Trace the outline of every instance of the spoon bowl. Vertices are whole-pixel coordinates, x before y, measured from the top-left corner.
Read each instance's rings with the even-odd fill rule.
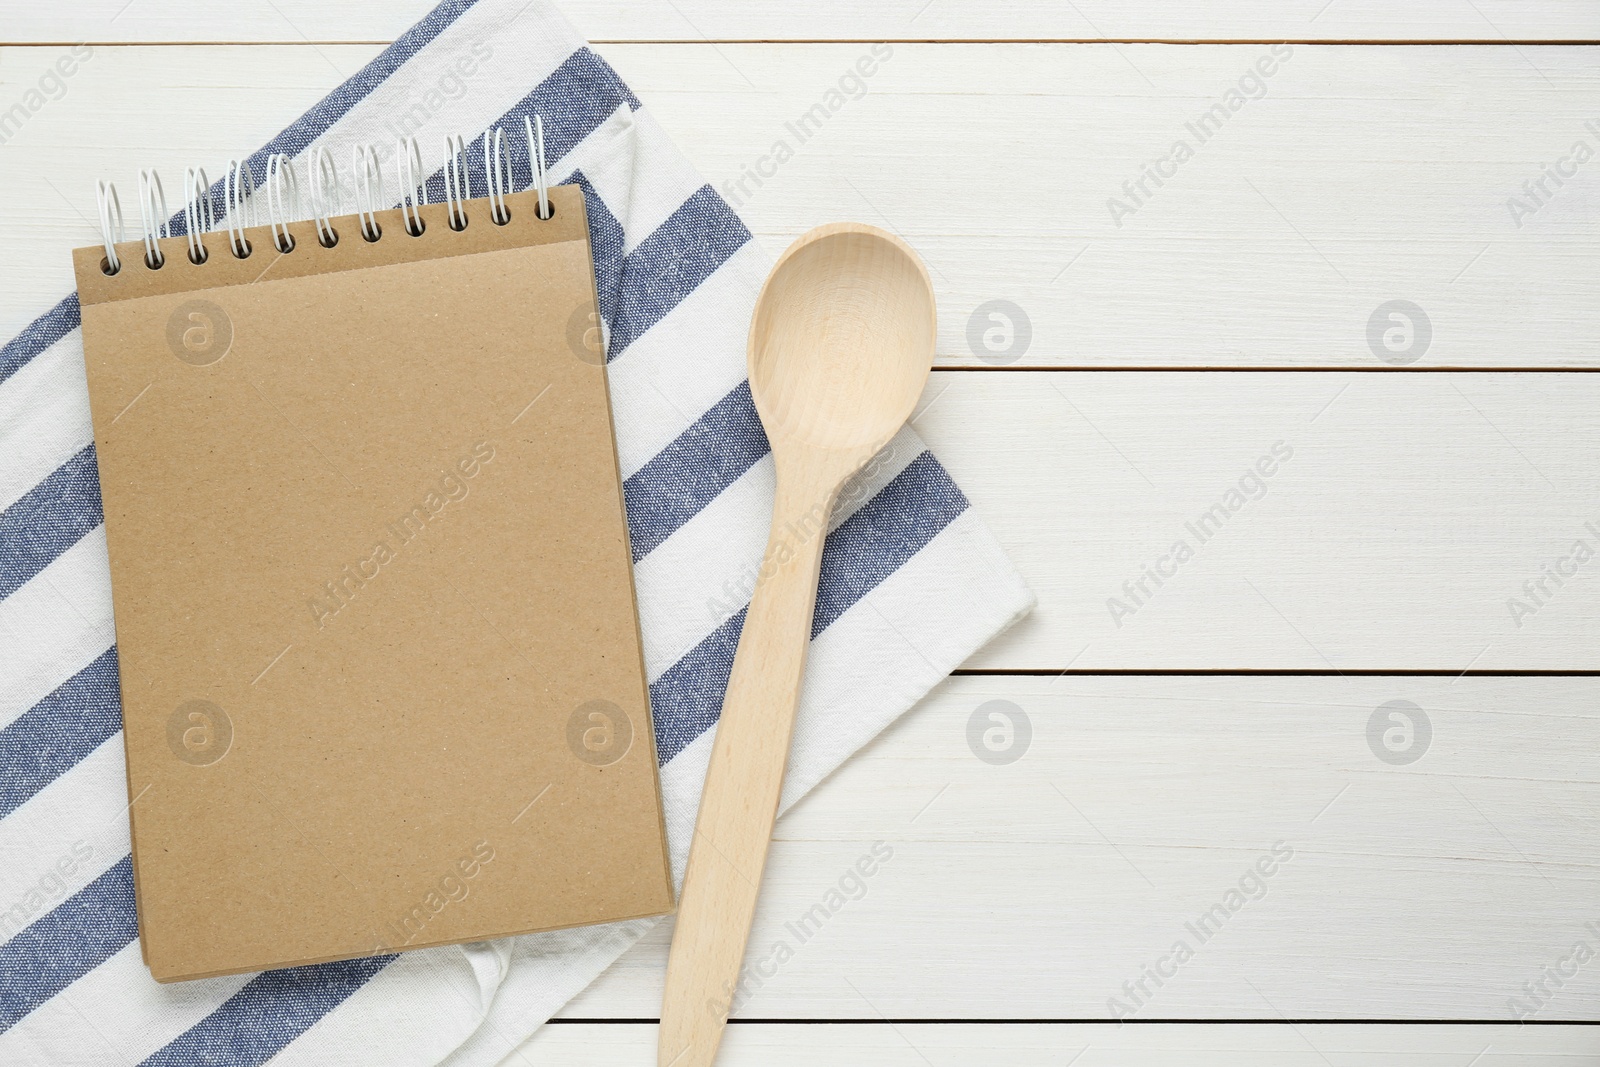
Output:
[[[923,263],[905,243],[885,231],[857,224],[836,224],[815,229],[795,243],[772,270],[758,301],[749,336],[748,361],[752,396],[776,451],[779,437],[807,446],[841,450],[886,443],[909,417],[931,371],[936,329],[936,313],[931,283]]]

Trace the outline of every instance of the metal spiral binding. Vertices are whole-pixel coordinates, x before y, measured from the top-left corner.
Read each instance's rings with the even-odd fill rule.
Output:
[[[252,181],[243,161],[234,159],[229,162],[224,178],[224,209],[227,222],[230,248],[236,258],[245,259],[251,254],[252,248],[243,231],[253,224]]]
[[[245,231],[265,221],[277,252],[288,255],[296,249],[289,223],[301,219],[302,203],[295,162],[282,152],[266,156],[264,176],[259,184],[249,160],[231,159],[220,185],[220,210],[204,168],[185,168],[183,218],[190,262],[200,266],[210,258],[203,236],[222,225],[227,231],[228,249],[236,259],[250,258],[254,251]],[[340,208],[341,180],[336,164],[327,146],[316,146],[305,158],[309,194],[306,203],[320,246],[334,248],[340,236],[331,223]],[[383,162],[375,146],[360,143],[352,148],[352,187],[362,238],[374,243],[384,236],[376,214],[388,208]],[[395,142],[395,167],[403,229],[412,237],[421,237],[426,229],[420,208],[431,203],[421,150],[414,136]],[[497,127],[484,133],[484,179],[491,222],[503,226],[512,220],[507,196],[516,191],[516,169],[506,130]],[[155,271],[166,265],[159,241],[171,236],[172,225],[162,182],[155,169],[139,171],[140,232],[145,266]],[[442,174],[449,229],[460,231],[469,226],[467,204],[472,198],[472,181],[465,138],[454,134],[445,138],[445,158]],[[125,266],[116,249],[125,236],[124,216],[114,183],[97,182],[96,197],[104,256],[102,272],[113,277]],[[552,218],[542,116],[523,116],[529,167],[529,190],[537,191],[536,217],[543,221]],[[258,205],[257,194],[264,194],[264,205]]]
[[[419,237],[425,232],[425,224],[420,214],[420,207],[429,203],[426,181],[422,166],[420,149],[415,137],[407,137],[396,142],[396,167],[402,192],[400,206],[405,230],[410,236]]]
[[[159,269],[166,263],[157,241],[169,235],[167,203],[159,174],[151,169],[140,170],[139,180],[140,186],[139,200],[143,241],[145,246],[144,262],[151,269]]]
[[[356,206],[362,237],[369,242],[375,242],[381,239],[382,231],[376,219],[376,211],[381,210],[385,199],[382,166],[375,149],[371,144],[361,145],[352,146],[352,164]]]
[[[271,228],[273,244],[280,253],[288,254],[295,249],[295,241],[288,229],[288,222],[298,214],[299,191],[295,173],[287,156],[280,152],[268,156],[265,186],[268,223]]]
[[[458,135],[446,137],[445,193],[449,212],[449,225],[452,230],[460,231],[466,229],[468,221],[464,202],[471,199],[470,174],[466,165],[466,154],[464,140]]]
[[[532,179],[532,186],[537,189],[539,200],[537,215],[541,220],[548,220],[555,214],[548,198],[547,185],[547,171],[542,116],[535,115],[531,122],[528,116],[524,115],[523,120],[526,132]]]
[[[338,203],[339,177],[336,164],[331,153],[324,146],[314,149],[308,165],[311,207],[319,242],[323,247],[332,248],[338,243],[339,235],[331,224],[331,217],[337,213]]]
[[[121,270],[121,262],[114,246],[124,237],[124,222],[119,199],[114,185],[100,180],[97,184],[97,206],[105,254],[101,270],[108,276],[115,276]]]
[[[497,128],[487,131],[484,138],[485,170],[489,189],[488,196],[492,221],[498,225],[504,225],[510,221],[510,213],[505,203],[505,194],[511,191],[511,179],[503,129]]]
[[[210,184],[203,168],[185,168],[184,191],[186,198],[184,210],[189,260],[196,265],[203,264],[208,259],[208,252],[201,240],[201,235],[211,230],[214,224],[213,209],[209,194]]]

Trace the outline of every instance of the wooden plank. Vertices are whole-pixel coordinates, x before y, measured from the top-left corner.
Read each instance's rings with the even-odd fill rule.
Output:
[[[1021,0],[898,0],[887,5],[824,0],[778,6],[722,0],[679,0],[671,4],[642,4],[613,0],[564,0],[560,8],[587,36],[606,41],[745,40],[1018,40],[1480,40],[1586,40],[1600,37],[1600,17],[1586,0],[1548,0],[1535,6],[1504,0],[1452,0],[1401,7],[1375,0],[1303,0],[1290,4],[1265,0],[1216,0],[1180,5],[1151,0],[1086,0],[1064,5],[1042,5]],[[2,33],[6,41],[367,41],[392,39],[433,8],[431,0],[377,3],[372,0],[280,0],[267,6],[202,4],[186,0],[82,0],[69,9],[29,6],[10,13]]]
[[[1600,723],[1594,679],[1417,678],[967,678],[947,682],[779,822],[736,1018],[1112,1019],[1116,1000],[1133,1009],[1124,1018],[1471,1018],[1516,1021],[1521,1002],[1536,1020],[1600,1019],[1600,962],[1572,960],[1577,941],[1600,949]],[[566,1018],[656,1018],[670,924],[660,927],[563,1012]],[[970,741],[975,727],[998,729],[993,700],[1028,727]],[[1408,748],[1391,716],[1397,699],[1412,725]],[[1215,904],[1235,910],[1196,929]],[[1544,968],[1575,969],[1556,988]],[[1549,994],[1533,1001],[1523,983],[1540,981]],[[1143,973],[1159,966],[1170,972],[1158,988]],[[1193,953],[1180,964],[1171,955],[1181,940]],[[1143,980],[1143,997],[1123,986]]]
[[[1456,1064],[1482,1067],[1572,1067],[1600,1053],[1600,1030],[1578,1026],[1536,1028],[1465,1026],[1387,1027],[1311,1024],[1286,1027],[1181,1024],[1152,1027],[1009,1025],[939,1025],[899,1023],[892,1025],[761,1024],[732,1026],[718,1062],[721,1067],[810,1067],[821,1062],[837,1067],[964,1067],[975,1064],[1003,1064],[1007,1067],[1284,1067],[1443,1067]],[[655,1048],[656,1025],[575,1023],[547,1026],[504,1061],[506,1067],[535,1063],[558,1063],[579,1067],[649,1063]]]
[[[1559,189],[1542,173],[1580,142],[1600,153],[1600,79],[1588,48],[1297,47],[1280,63],[1266,46],[894,45],[886,60],[863,45],[615,45],[602,47],[701,171],[731,197],[772,252],[815,223],[852,217],[897,229],[928,258],[939,295],[941,365],[1028,366],[1556,367],[1597,365],[1600,199],[1589,189],[1600,163],[1587,163]],[[0,334],[18,328],[70,287],[64,248],[93,239],[92,181],[104,175],[130,185],[139,166],[160,165],[173,188],[188,162],[219,172],[228,155],[256,145],[374,55],[375,45],[256,48],[101,48],[5,145],[9,165],[0,174],[0,217],[16,264],[0,297]],[[1278,63],[1262,98],[1249,100],[1158,188],[1147,178],[1138,205],[1121,188],[1180,139],[1199,140],[1189,128],[1262,60]],[[0,52],[0,67],[17,86],[36,83],[61,50],[41,47]],[[860,61],[876,65],[860,99],[828,96]],[[796,130],[810,108],[843,101],[836,114]],[[1539,178],[1552,195],[1538,206],[1522,186]],[[1539,209],[1512,219],[1512,198]],[[1112,198],[1136,208],[1112,221]],[[780,140],[794,155],[778,166]],[[745,173],[769,171],[758,188]]]
[[[1600,564],[1587,557],[1600,550],[1600,472],[1591,457],[1600,429],[1600,377],[1586,374],[1327,374],[1147,372],[1010,373],[937,372],[915,423],[1040,596],[1035,612],[966,665],[993,669],[1551,670],[1600,669]]]
[[[821,220],[853,216],[897,229],[928,258],[942,311],[939,352],[944,365],[1081,366],[1594,366],[1597,354],[1588,294],[1600,281],[1593,234],[1600,217],[1589,168],[1557,189],[1540,169],[1565,157],[1579,139],[1595,154],[1600,138],[1584,124],[1600,115],[1600,86],[1590,49],[1264,46],[896,46],[885,61],[858,44],[823,47],[722,46],[692,64],[656,46],[603,48],[690,157],[774,248]],[[859,100],[827,95],[862,56],[878,65]],[[844,101],[833,116],[797,132],[801,115],[827,101]],[[1387,306],[1396,300],[1418,306],[1409,336]],[[1539,178],[1551,192],[1541,207],[1521,186]],[[989,318],[996,300],[1014,322]],[[1533,209],[1512,219],[1512,197]],[[1227,95],[1242,83],[1260,99]]]

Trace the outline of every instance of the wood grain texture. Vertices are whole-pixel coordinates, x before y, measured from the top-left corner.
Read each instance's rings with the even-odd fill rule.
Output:
[[[1600,949],[1599,726],[1595,679],[1419,678],[955,678],[948,681],[778,823],[735,1017],[1111,1019],[1110,1000],[1185,939],[1194,951],[1131,1018],[1514,1018],[1510,1001],[1583,942]],[[564,1017],[654,1017],[670,925],[665,923],[565,1010]],[[1539,1020],[1600,1019],[1600,962],[1586,963],[1535,1010]],[[1190,929],[1276,846],[1293,853],[1207,941]],[[1368,741],[1375,710],[1397,699],[1413,703],[1411,745]],[[995,700],[1011,703],[1012,731],[970,741],[974,714],[987,731]],[[1423,754],[1409,765],[1383,761],[1373,746],[1400,757]]]
[[[1600,15],[1585,0],[1549,0],[1533,5],[1504,0],[1443,0],[1400,7],[1377,0],[1211,0],[1181,5],[1152,0],[1088,0],[1043,4],[1019,0],[899,0],[870,4],[825,0],[779,5],[741,3],[736,0],[677,0],[669,4],[628,3],[624,0],[566,0],[561,9],[585,36],[601,41],[802,40],[955,40],[1022,39],[1227,41],[1232,40],[1592,40],[1600,37]],[[202,5],[186,0],[80,0],[70,8],[29,6],[10,13],[0,38],[7,42],[83,40],[222,42],[371,41],[393,39],[436,5],[430,0],[373,3],[369,0],[279,0],[269,5]]]
[[[942,366],[1271,366],[1391,369],[1391,359],[1413,367],[1593,367],[1600,361],[1600,321],[1588,296],[1600,285],[1600,258],[1591,235],[1600,223],[1599,162],[1575,163],[1576,142],[1600,153],[1600,80],[1587,48],[1296,47],[1284,62],[1266,46],[898,45],[834,45],[601,45],[693,162],[775,251],[813,225],[849,217],[897,231],[929,261],[941,310],[939,360]],[[70,273],[57,250],[93,240],[93,178],[131,179],[151,164],[176,178],[192,162],[218,173],[229,156],[254,147],[373,55],[375,45],[247,48],[100,48],[4,145],[0,214],[15,257],[38,263],[0,295],[0,333],[17,329],[64,292]],[[0,68],[20,87],[40,78],[61,50],[36,47],[0,52]],[[1213,105],[1231,116],[1202,143],[1191,129]],[[1246,77],[1266,93],[1229,113],[1224,102]],[[1397,299],[1421,308],[1404,323],[1379,310]],[[1158,188],[1143,170],[1160,159],[1170,174]],[[1179,138],[1195,151],[1182,165],[1171,162]],[[1573,171],[1557,188],[1545,164]],[[191,118],[198,96],[208,97],[204,120]],[[1545,182],[1541,205],[1522,183]],[[1134,209],[1112,220],[1112,198]]]
[[[1084,1025],[941,1025],[898,1023],[892,1025],[762,1024],[733,1026],[719,1063],[725,1067],[810,1067],[821,1062],[837,1067],[1173,1067],[1393,1067],[1397,1064],[1487,1067],[1575,1067],[1600,1054],[1600,1030],[1582,1026],[1520,1028],[1512,1025],[1397,1027],[1303,1024],[1289,1026],[1171,1024],[1155,1027],[1115,1027]],[[582,1067],[646,1062],[655,1039],[655,1024],[579,1023],[544,1027],[507,1064],[554,1063]]]

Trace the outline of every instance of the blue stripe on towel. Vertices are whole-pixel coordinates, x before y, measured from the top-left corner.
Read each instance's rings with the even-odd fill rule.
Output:
[[[103,521],[95,447],[92,442],[0,514],[0,599],[7,598]]]
[[[722,198],[707,184],[690,196],[670,217],[629,254],[624,264],[622,284],[629,297],[610,324],[609,359],[613,359],[693,291],[752,237],[748,229]]]
[[[717,721],[748,607],[741,608],[674,665],[650,686],[650,702],[659,765],[664,766]]]
[[[543,116],[546,156],[550,164],[560,160],[624,104],[632,111],[639,110],[641,103],[611,66],[588,47],[580,47],[550,76],[494,124],[522,136],[523,117]],[[480,143],[478,157],[483,158]],[[533,184],[530,171],[528,185]]]
[[[0,383],[2,383],[34,357],[46,350],[80,324],[80,307],[75,290],[49,311],[35,320],[16,337],[0,347]]]
[[[599,313],[605,322],[614,321],[619,300],[624,258],[625,236],[622,226],[581,171],[574,171],[570,181],[579,186],[584,195],[596,284]]]
[[[0,946],[0,1033],[133,941],[136,933],[131,857],[125,857],[99,877]]]
[[[118,663],[114,646],[0,731],[0,819],[6,816],[117,733],[121,727]]]
[[[671,443],[626,480],[623,487],[634,562],[638,562],[692,518],[771,450],[746,381],[741,383]]]
[[[918,552],[968,507],[970,503],[932,453],[924,451],[870,500],[827,537],[811,634],[813,639]]]
[[[828,535],[824,548],[818,596],[812,627],[812,639],[919,551],[968,507],[968,501],[931,453],[923,452],[864,506]],[[649,686],[659,762],[664,765],[715,723],[718,717],[747,609],[741,609]]]
[[[141,1067],[187,1067],[201,1063],[213,1067],[259,1067],[361,987],[395,958],[394,954],[261,972],[207,1017],[142,1062]]]

